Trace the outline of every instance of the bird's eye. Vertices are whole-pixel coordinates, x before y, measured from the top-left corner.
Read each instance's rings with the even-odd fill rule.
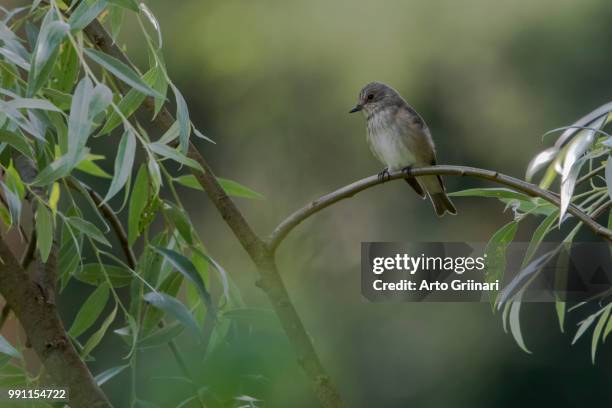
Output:
[[[374,97],[374,95],[372,94],[368,94],[367,96],[367,100],[372,100]]]

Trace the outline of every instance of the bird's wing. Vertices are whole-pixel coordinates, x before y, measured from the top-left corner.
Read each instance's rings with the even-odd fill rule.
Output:
[[[429,130],[424,121],[418,113],[408,105],[398,110],[395,118],[400,129],[408,129],[408,134],[405,135],[405,139],[408,146],[415,156],[417,160],[417,165],[430,165],[435,159],[435,147]]]

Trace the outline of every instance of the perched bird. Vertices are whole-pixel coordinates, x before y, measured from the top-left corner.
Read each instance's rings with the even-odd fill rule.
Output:
[[[367,140],[373,153],[386,167],[378,176],[384,179],[392,171],[402,170],[407,171],[413,167],[422,167],[436,164],[435,147],[429,130],[423,119],[401,96],[396,90],[382,83],[373,82],[366,85],[360,92],[357,104],[349,113],[361,111],[366,119],[367,133]],[[446,194],[442,178],[436,175],[432,176],[409,177],[405,179],[422,198],[428,195],[438,216],[442,216],[447,212],[451,214],[456,214],[456,209]]]

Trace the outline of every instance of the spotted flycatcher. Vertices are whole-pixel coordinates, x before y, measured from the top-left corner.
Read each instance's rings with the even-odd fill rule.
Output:
[[[401,96],[396,90],[382,83],[373,82],[366,85],[360,92],[357,105],[349,112],[361,111],[366,119],[367,133],[367,140],[372,152],[387,167],[378,175],[384,179],[392,171],[402,170],[407,171],[411,168],[432,165],[436,165],[435,148],[431,134],[425,122],[420,116]],[[428,195],[438,216],[442,216],[447,212],[451,214],[456,214],[456,209],[446,194],[441,176],[421,176],[417,178],[409,177],[405,179],[422,198]]]

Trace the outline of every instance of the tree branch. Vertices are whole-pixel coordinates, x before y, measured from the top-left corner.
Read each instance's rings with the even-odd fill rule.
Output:
[[[127,234],[120,221],[112,209],[107,203],[103,203],[103,199],[98,193],[88,186],[78,180],[71,177],[67,179],[68,185],[78,191],[79,189],[76,183],[80,183],[80,187],[87,192],[92,200],[101,211],[105,219],[109,222],[119,241],[127,263],[130,268],[135,269],[137,264],[137,259],[129,244]]]
[[[343,407],[340,395],[335,386],[326,374],[312,343],[290,298],[276,267],[273,251],[269,251],[263,240],[257,236],[236,205],[219,184],[211,168],[192,142],[189,143],[188,157],[198,162],[205,173],[191,169],[194,175],[227,224],[255,264],[261,277],[258,284],[266,293],[285,331],[302,367],[313,384],[317,396],[323,407]],[[98,21],[94,20],[84,31],[90,39],[99,49],[129,65],[135,67],[124,53],[114,44],[110,36]],[[152,122],[164,133],[176,120],[164,106]],[[142,106],[150,112],[154,112],[154,99],[146,98]],[[119,85],[125,94],[129,89],[121,82]]]
[[[409,177],[432,175],[465,176],[480,178],[504,185],[533,197],[540,197],[560,208],[560,198],[552,192],[541,188],[535,185],[495,171],[463,166],[439,165],[428,167],[414,168],[407,172],[398,171],[390,174],[389,180],[403,179]],[[287,235],[298,225],[309,217],[339,201],[349,198],[362,191],[385,182],[375,175],[362,179],[319,198],[298,210],[289,216],[279,224],[268,238],[267,243],[269,249],[274,252]],[[573,205],[569,206],[568,212],[577,218],[593,231],[597,235],[612,242],[612,231],[599,224],[592,218]]]
[[[110,403],[97,385],[91,374],[81,359],[68,338],[54,304],[47,302],[40,286],[23,270],[2,238],[0,240],[0,292],[21,323],[33,348],[48,372],[58,386],[70,388],[70,406],[87,408],[92,407],[111,407]]]

